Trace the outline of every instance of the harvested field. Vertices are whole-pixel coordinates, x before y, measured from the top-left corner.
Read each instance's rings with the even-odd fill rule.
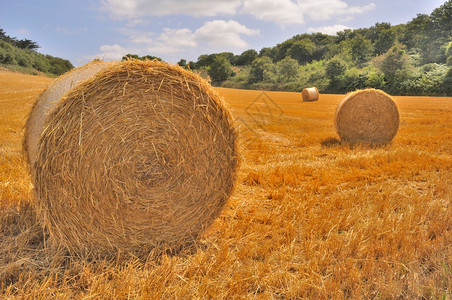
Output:
[[[69,257],[64,251],[49,250],[46,246],[47,232],[36,225],[34,211],[31,206],[31,183],[21,149],[25,120],[34,100],[51,81],[47,78],[0,72],[0,274],[1,298],[172,298],[250,298],[369,299],[418,298],[451,299],[452,288],[452,98],[416,97],[395,97],[400,115],[400,128],[391,143],[381,147],[341,145],[334,126],[334,112],[344,95],[321,95],[317,103],[301,102],[299,93],[249,91],[217,88],[218,92],[230,106],[239,134],[239,151],[242,161],[238,174],[237,185],[226,207],[210,228],[192,248],[147,259],[124,258],[120,253],[115,260],[93,259],[89,261]]]

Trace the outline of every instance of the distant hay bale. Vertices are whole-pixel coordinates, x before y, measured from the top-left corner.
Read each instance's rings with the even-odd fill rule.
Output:
[[[317,88],[316,87],[312,87],[310,88],[306,88],[302,90],[302,97],[303,101],[317,101],[319,98],[319,93]]]
[[[341,101],[336,110],[335,117],[335,126],[338,134],[342,141],[353,143],[387,143],[391,141],[397,133],[399,125],[399,114],[397,106],[391,96],[380,90],[372,89],[366,89],[364,90],[358,90],[349,94]]]
[[[24,146],[28,154],[36,196],[38,214],[48,229],[53,242],[68,249],[74,254],[110,254],[118,251],[135,253],[149,250],[157,246],[178,247],[197,238],[219,214],[232,192],[237,165],[236,135],[230,115],[220,98],[202,78],[177,66],[155,61],[133,61],[91,64],[64,75],[39,97],[27,122]]]

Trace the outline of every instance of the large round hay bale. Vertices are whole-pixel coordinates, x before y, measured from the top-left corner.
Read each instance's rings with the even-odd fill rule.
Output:
[[[57,78],[38,98],[35,102],[27,121],[24,143],[24,148],[28,161],[31,165],[35,164],[38,151],[39,139],[44,129],[46,117],[53,111],[60,100],[70,89],[74,87],[80,82],[88,78],[98,72],[112,63],[112,62],[93,61],[82,67],[77,68],[70,71]]]
[[[358,90],[349,94],[341,101],[336,110],[335,117],[335,126],[338,134],[342,141],[355,144],[358,143],[387,143],[391,141],[397,133],[399,125],[399,114],[397,106],[391,96],[380,90],[372,89],[367,89],[363,90]]]
[[[202,78],[177,66],[155,61],[135,61],[130,61],[88,66],[65,75],[40,96],[30,116],[45,119],[42,133],[29,122],[26,131],[26,147],[31,165],[33,182],[35,186],[38,213],[49,231],[53,242],[65,247],[75,254],[146,251],[160,245],[167,247],[178,247],[197,238],[218,215],[232,192],[237,165],[236,136],[230,115],[219,97]],[[65,93],[61,90],[57,104],[46,108],[42,103],[56,100],[49,98],[50,91],[61,88],[61,83],[83,75],[86,80],[77,83]]]
[[[319,93],[317,88],[316,87],[312,87],[310,88],[306,88],[302,90],[302,97],[303,101],[317,101],[319,98]]]

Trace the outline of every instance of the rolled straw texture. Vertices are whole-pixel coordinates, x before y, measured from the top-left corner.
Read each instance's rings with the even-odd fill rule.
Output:
[[[53,111],[60,100],[68,91],[80,82],[85,80],[109,65],[111,65],[111,62],[106,62],[94,61],[84,66],[74,69],[60,76],[41,94],[35,102],[27,121],[24,142],[24,148],[29,164],[33,165],[36,161],[38,151],[39,139],[44,129],[45,121],[49,114]]]
[[[319,93],[317,88],[316,87],[312,87],[310,88],[306,88],[302,90],[302,97],[303,101],[317,101],[319,98]]]
[[[343,141],[351,143],[389,143],[395,136],[399,127],[399,114],[397,106],[392,97],[381,90],[371,89],[358,90],[349,94],[341,101],[336,110],[335,117],[335,126],[338,134]]]
[[[146,251],[162,245],[169,248],[178,247],[195,239],[207,228],[218,215],[232,192],[237,165],[236,135],[230,115],[219,97],[202,78],[177,66],[155,61],[134,61],[112,63],[69,90],[48,115],[43,132],[40,136],[36,161],[32,166],[32,176],[37,196],[38,215],[42,218],[51,235],[52,241],[78,254],[94,253],[135,252]]]

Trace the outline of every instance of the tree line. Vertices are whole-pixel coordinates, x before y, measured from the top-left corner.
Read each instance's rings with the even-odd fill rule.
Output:
[[[35,74],[42,72],[47,74],[60,75],[72,69],[73,65],[67,60],[49,55],[45,55],[37,52],[40,47],[37,43],[28,39],[24,39],[20,40],[15,37],[12,37],[6,34],[3,29],[0,28],[0,65],[10,69]]]
[[[254,89],[300,91],[306,87],[315,86],[323,93],[345,93],[353,90],[371,87],[382,89],[391,94],[406,95],[452,95],[452,0],[448,0],[430,14],[419,14],[407,23],[394,26],[387,22],[378,23],[368,28],[342,30],[334,36],[318,33],[297,35],[273,47],[262,48],[259,52],[251,48],[238,55],[228,52],[201,55],[196,62],[182,59],[177,64],[189,69],[207,73],[214,85],[228,87]]]

